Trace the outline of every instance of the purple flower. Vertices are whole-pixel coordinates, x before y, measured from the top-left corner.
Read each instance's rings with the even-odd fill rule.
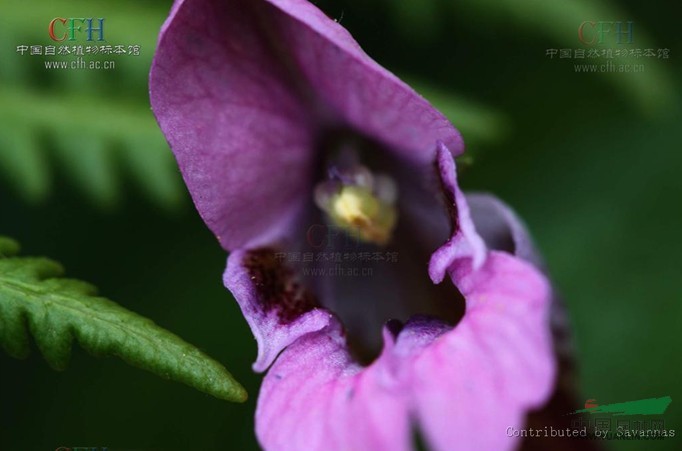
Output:
[[[255,371],[267,371],[256,409],[256,434],[264,449],[409,450],[417,431],[433,449],[509,449],[519,444],[506,430],[523,426],[527,412],[542,405],[552,392],[555,368],[549,322],[551,287],[535,265],[531,243],[521,223],[505,205],[487,194],[464,196],[457,184],[454,157],[464,152],[461,137],[448,120],[414,91],[367,56],[347,32],[306,0],[177,0],[162,30],[150,80],[152,108],[171,146],[199,213],[230,255],[223,281],[236,299],[258,342]]]

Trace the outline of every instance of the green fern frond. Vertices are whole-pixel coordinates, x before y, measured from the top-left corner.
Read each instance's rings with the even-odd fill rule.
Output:
[[[100,205],[111,205],[116,201],[121,186],[117,162],[124,164],[137,182],[152,199],[167,207],[174,207],[182,198],[180,176],[170,152],[149,108],[114,100],[108,101],[105,106],[81,95],[41,94],[21,88],[0,88],[0,170],[5,170],[5,175],[28,200],[42,200],[49,193],[51,170],[50,160],[57,160],[78,186]],[[36,139],[39,131],[48,143]]]
[[[60,264],[46,258],[16,257],[20,247],[16,241],[0,236],[0,342],[8,354],[17,358],[24,358],[29,354],[29,332],[47,361],[54,369],[61,370],[67,366],[73,341],[77,341],[84,349],[96,356],[117,356],[132,365],[152,372],[165,378],[181,382],[224,400],[242,402],[247,396],[244,389],[223,366],[180,338],[156,325],[152,321],[127,310],[111,301],[97,296],[94,286],[80,281],[61,278],[63,270]]]

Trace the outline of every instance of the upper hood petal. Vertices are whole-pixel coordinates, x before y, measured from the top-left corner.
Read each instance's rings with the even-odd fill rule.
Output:
[[[419,163],[429,163],[436,140],[443,140],[455,155],[463,151],[462,139],[446,118],[414,91],[368,57],[347,32],[306,0],[182,0],[176,2],[161,32],[150,76],[150,95],[153,111],[178,161],[184,178],[199,212],[225,248],[230,250],[263,241],[287,225],[298,212],[302,204],[310,201],[316,141],[325,127],[349,127],[384,144],[404,158]]]

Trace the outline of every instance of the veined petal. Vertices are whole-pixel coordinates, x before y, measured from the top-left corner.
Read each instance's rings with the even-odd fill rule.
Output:
[[[410,160],[425,163],[430,161],[433,144],[440,139],[447,144],[455,156],[463,153],[463,143],[460,135],[447,119],[411,88],[367,56],[348,32],[338,23],[331,20],[308,0],[267,0],[289,17],[278,16],[277,24],[291,57],[310,87],[328,107],[346,123],[367,135],[384,143]]]
[[[283,351],[266,376],[259,399],[256,420],[258,437],[264,448],[272,450],[398,450],[411,448],[411,431],[417,426],[432,450],[496,450],[513,449],[519,439],[507,437],[507,427],[521,428],[527,412],[545,402],[553,386],[554,364],[548,327],[549,287],[544,277],[532,266],[509,254],[493,251],[478,271],[461,266],[452,273],[467,301],[467,311],[461,322],[453,329],[437,320],[423,317],[410,320],[401,331],[394,331],[396,339],[384,329],[385,348],[380,357],[367,368],[361,368],[349,356],[344,338],[336,325],[300,338]]]
[[[506,428],[522,428],[527,412],[547,401],[553,386],[555,369],[549,325],[550,290],[546,280],[536,269],[519,259],[508,254],[492,251],[480,269],[473,271],[462,264],[452,270],[451,276],[466,299],[467,309],[463,319],[453,330],[442,335],[430,344],[419,338],[424,335],[410,331],[410,325],[399,335],[395,350],[399,353],[408,348],[406,372],[419,425],[429,444],[435,450],[459,449],[464,450],[502,450],[515,448],[518,439],[507,437]],[[423,346],[414,346],[420,340]]]
[[[532,264],[537,268],[544,271],[544,262],[536,248],[524,222],[518,216],[511,207],[493,195],[485,193],[468,193],[466,196],[470,206],[471,214],[477,230],[491,249],[506,251]],[[550,310],[550,327],[553,337],[555,352],[561,365],[560,375],[564,378],[556,389],[562,389],[565,403],[575,402],[572,398],[575,391],[573,376],[574,356],[574,348],[568,315],[562,299],[552,289],[552,298]],[[568,407],[566,411],[572,410]]]
[[[464,151],[460,135],[443,115],[410,88],[368,57],[343,27],[329,19],[307,0],[178,0],[162,29],[150,77],[150,95],[153,111],[177,159],[186,183],[199,212],[225,248],[230,250],[264,243],[295,220],[303,205],[310,202],[318,141],[325,130],[345,127],[378,141],[405,160],[428,164],[435,142],[442,139],[455,155]]]
[[[528,427],[539,429],[548,426],[560,429],[570,426],[566,413],[579,408],[575,372],[575,352],[569,317],[563,301],[557,293],[553,292],[550,309],[550,328],[553,340],[554,352],[558,367],[554,391],[550,399],[541,409],[530,412],[527,418]],[[468,193],[467,197],[471,210],[472,217],[477,229],[490,248],[505,250],[531,263],[537,268],[544,269],[544,263],[531,238],[524,223],[510,207],[494,196],[486,193]],[[544,437],[528,438],[524,441],[522,449],[572,449],[574,443],[570,438]],[[598,447],[590,442],[582,446],[586,450],[590,450]]]
[[[252,244],[286,226],[309,196],[314,147],[314,129],[308,113],[284,76],[267,35],[258,29],[259,17],[247,1],[186,0],[176,2],[162,30],[150,77],[150,94],[153,111],[178,161],[183,176],[199,212],[224,247],[230,250]]]
[[[391,373],[390,365],[392,341],[388,332],[384,334],[387,341],[383,354],[370,366],[364,369],[353,362],[348,353],[344,338],[337,327],[304,336],[286,349],[274,364],[266,376],[259,396],[256,414],[256,432],[261,445],[267,450],[307,450],[314,451],[379,450],[403,451],[411,450],[407,392],[399,389],[398,382]]]

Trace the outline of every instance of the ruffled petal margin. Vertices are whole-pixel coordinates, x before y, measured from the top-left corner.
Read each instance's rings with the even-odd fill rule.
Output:
[[[429,275],[434,283],[439,283],[443,280],[448,269],[461,260],[470,260],[474,269],[480,268],[485,258],[486,252],[486,245],[477,232],[471,218],[466,198],[459,188],[457,182],[457,176],[455,163],[449,150],[443,142],[438,142],[437,147],[435,166],[436,172],[440,179],[441,188],[446,201],[446,207],[449,211],[453,234],[447,242],[433,253],[429,265]]]
[[[526,413],[546,401],[552,389],[555,369],[548,326],[549,286],[541,273],[524,261],[505,253],[493,251],[478,270],[472,272],[471,265],[450,268],[449,273],[466,299],[467,310],[463,319],[454,329],[447,331],[441,322],[425,319],[410,321],[398,334],[394,344],[390,334],[385,333],[385,347],[381,356],[364,370],[349,358],[342,334],[333,328],[306,335],[284,350],[265,377],[256,415],[256,429],[261,445],[267,449],[325,449],[330,450],[359,449],[410,449],[413,429],[417,427],[429,445],[436,450],[452,449],[495,450],[513,449],[519,439],[507,436],[507,428],[518,428],[523,425]]]
[[[254,370],[260,372],[265,371],[272,363],[281,351],[299,338],[309,333],[323,329],[336,320],[330,312],[318,306],[311,294],[305,292],[305,287],[290,288],[296,282],[293,276],[283,264],[277,260],[276,252],[271,248],[247,251],[241,250],[230,253],[224,277],[224,284],[231,291],[238,303],[246,320],[250,327],[258,345],[257,359],[253,365]]]

